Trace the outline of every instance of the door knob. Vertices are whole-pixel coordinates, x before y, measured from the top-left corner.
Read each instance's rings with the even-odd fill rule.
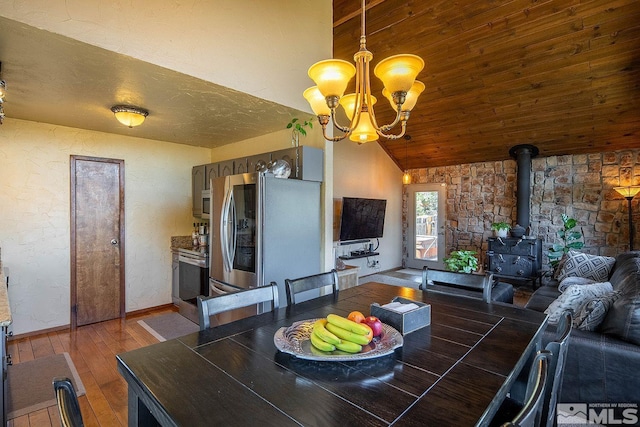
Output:
[[[113,245],[117,245],[118,244],[118,240],[116,239],[112,239],[110,243]]]

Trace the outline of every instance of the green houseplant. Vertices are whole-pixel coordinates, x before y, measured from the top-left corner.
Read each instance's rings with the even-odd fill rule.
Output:
[[[551,267],[555,271],[563,255],[572,249],[581,249],[584,245],[582,231],[576,230],[577,224],[576,220],[563,213],[561,217],[564,227],[557,232],[560,241],[553,244],[549,249],[548,256]]]
[[[506,237],[508,232],[511,228],[510,224],[509,224],[505,222],[496,222],[492,223],[491,228],[495,233],[497,236],[502,237]]]
[[[305,122],[300,122],[298,118],[292,118],[292,120],[287,124],[286,129],[292,129],[292,145],[298,148],[299,144],[299,136],[301,135],[306,136],[307,134],[305,127],[312,129],[313,127],[313,118],[303,121]]]
[[[478,269],[478,259],[476,256],[477,252],[473,251],[463,250],[456,251],[452,251],[449,257],[444,259],[445,266],[447,270],[455,272],[471,273]]]

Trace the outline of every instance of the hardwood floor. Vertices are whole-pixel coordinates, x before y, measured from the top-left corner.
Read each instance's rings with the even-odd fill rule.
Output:
[[[138,324],[138,320],[178,310],[173,307],[167,307],[128,317],[124,320],[114,320],[80,327],[73,333],[66,331],[55,332],[9,341],[8,350],[12,357],[13,364],[24,362],[57,353],[69,352],[85,388],[87,394],[78,397],[85,426],[127,426],[127,388],[125,382],[117,370],[115,355],[159,342]],[[61,426],[56,405],[47,408],[10,420],[9,427],[24,427]]]

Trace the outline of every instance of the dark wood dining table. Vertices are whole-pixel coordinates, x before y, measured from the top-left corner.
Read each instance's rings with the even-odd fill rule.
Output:
[[[337,296],[330,295],[117,355],[118,370],[128,383],[129,425],[232,426],[296,425],[313,426],[366,426],[403,425],[462,426],[485,425],[490,421],[519,373],[539,346],[546,319],[544,314],[501,303],[486,304],[480,300],[425,292],[415,289],[376,283],[365,284],[338,292]],[[431,325],[404,335],[402,346],[390,354],[370,359],[347,361],[306,360],[278,350],[274,342],[274,335],[279,328],[291,326],[296,321],[324,317],[332,312],[345,316],[354,309],[369,314],[371,303],[385,304],[397,296],[428,303],[431,307]]]

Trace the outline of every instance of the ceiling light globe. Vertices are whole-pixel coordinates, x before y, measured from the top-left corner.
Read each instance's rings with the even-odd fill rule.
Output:
[[[145,110],[137,107],[122,105],[112,106],[111,110],[114,114],[117,120],[122,124],[130,128],[138,126],[142,124],[145,120],[149,113]]]
[[[343,60],[331,59],[318,62],[311,66],[308,71],[309,76],[316,84],[323,97],[334,96],[341,97],[344,93],[349,82],[356,72],[355,65]]]
[[[400,54],[384,59],[378,63],[374,69],[374,73],[383,83],[386,89],[391,93],[400,91],[407,92],[410,90],[418,74],[424,67],[424,61],[418,56],[410,54]]]

